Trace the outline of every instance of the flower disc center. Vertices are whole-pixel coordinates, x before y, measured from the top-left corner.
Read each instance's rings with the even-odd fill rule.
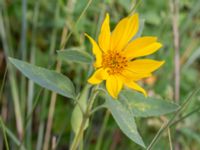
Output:
[[[119,52],[113,52],[111,51],[105,54],[103,54],[102,67],[106,69],[106,68],[108,69],[108,73],[111,75],[121,73],[122,70],[126,67],[128,62],[126,58],[127,57],[122,56]]]

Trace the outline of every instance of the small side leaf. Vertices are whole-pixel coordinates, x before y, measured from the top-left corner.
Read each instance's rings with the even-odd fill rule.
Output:
[[[76,135],[77,133],[78,135],[78,133],[80,129],[81,123],[83,119],[83,114],[80,108],[81,107],[85,113],[86,110],[88,97],[89,97],[89,93],[91,85],[87,84],[83,90],[81,94],[79,99],[78,100],[79,105],[77,103],[74,109],[73,110],[71,118],[71,123],[72,129]],[[88,119],[84,128],[84,130],[88,127],[89,121],[89,119]],[[82,106],[79,106],[80,104]]]
[[[145,96],[137,92],[135,92],[131,90],[126,89],[121,92],[120,97],[119,99],[124,102],[125,106],[126,104],[128,108],[131,109],[135,117],[146,117],[155,116],[159,116],[170,113],[176,111],[179,107],[178,105],[168,101],[156,98],[148,97],[143,97]]]
[[[86,52],[85,51],[73,48],[72,48],[65,50],[61,51],[57,51],[58,55],[58,58],[65,61],[69,61],[83,63],[92,63],[93,60],[91,55]]]
[[[73,98],[75,97],[75,90],[73,84],[69,78],[61,74],[54,71],[50,70],[30,64],[26,62],[18,60],[13,58],[9,58],[10,62],[14,65],[28,78],[43,87],[46,88],[66,97]]]
[[[117,123],[119,127],[125,135],[131,139],[131,140],[145,148],[145,145],[140,135],[137,130],[137,127],[135,122],[133,113],[122,104],[119,100],[115,100],[113,99],[109,96],[108,95],[106,101],[105,105],[111,112],[112,115]]]

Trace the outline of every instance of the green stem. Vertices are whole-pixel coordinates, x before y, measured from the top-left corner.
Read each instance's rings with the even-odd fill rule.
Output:
[[[103,103],[102,105],[100,105],[96,107],[92,110],[91,109],[90,115],[94,114],[95,112],[103,108],[107,108],[106,107]]]
[[[172,141],[171,137],[170,128],[168,127],[167,131],[168,129],[168,135],[170,147],[170,150],[173,150]]]
[[[71,145],[71,146],[70,150],[76,150],[79,145],[82,138],[83,137],[84,129],[86,123],[89,118],[92,106],[93,106],[93,104],[98,92],[97,93],[96,89],[94,89],[88,103],[87,108],[84,114],[83,115],[83,119],[81,123],[80,128],[78,132],[75,136]]]
[[[200,107],[199,107],[195,109],[189,113],[180,118],[172,123],[170,126],[174,126],[175,125],[181,121],[185,119],[195,113],[199,111],[200,111]]]
[[[104,118],[103,124],[99,134],[97,144],[95,148],[95,150],[100,150],[101,147],[100,147],[102,143],[104,133],[105,133],[106,126],[109,119],[110,113],[108,109],[106,112],[106,114]]]
[[[81,104],[78,100],[78,98],[76,98],[75,101],[75,106],[76,104],[79,108],[82,114],[84,114],[84,109]]]

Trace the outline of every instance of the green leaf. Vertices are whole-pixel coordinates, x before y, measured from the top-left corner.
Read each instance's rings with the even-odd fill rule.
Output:
[[[126,89],[121,92],[120,97],[119,99],[125,104],[123,105],[127,105],[128,108],[131,109],[135,117],[146,117],[155,116],[159,116],[170,113],[176,111],[179,107],[178,105],[168,101],[156,98],[148,97],[143,97],[145,96],[137,92],[135,92],[131,90]]]
[[[71,123],[72,129],[76,135],[77,134],[78,134],[83,118],[83,114],[80,108],[81,107],[85,113],[87,105],[87,101],[89,97],[89,93],[91,85],[87,84],[83,90],[79,99],[78,98],[78,103],[80,104],[76,104],[75,108],[73,110],[71,118]],[[88,127],[89,123],[89,119],[88,119],[84,128],[84,130]]]
[[[129,137],[131,140],[145,148],[145,145],[140,135],[137,130],[137,127],[135,122],[133,112],[132,114],[131,110],[127,109],[128,108],[119,101],[121,100],[115,100],[108,96],[108,98],[106,100],[105,106],[110,110],[112,115],[117,123],[119,127],[127,137]]]
[[[13,58],[9,58],[10,62],[18,68],[25,76],[31,80],[32,80],[41,86],[48,89],[60,94],[66,97],[73,98],[75,97],[75,90],[73,84],[69,78],[61,74],[54,71],[50,70],[30,64],[26,62],[18,60]]]
[[[67,49],[62,51],[57,51],[58,55],[58,58],[65,61],[70,61],[82,63],[92,63],[93,60],[91,55],[86,52],[85,51],[73,48],[69,48],[71,49]]]

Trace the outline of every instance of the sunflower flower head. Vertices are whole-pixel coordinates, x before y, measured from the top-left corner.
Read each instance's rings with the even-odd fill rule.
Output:
[[[90,41],[93,47],[92,50],[96,58],[94,65],[95,71],[91,77],[87,80],[91,84],[99,84],[105,80],[106,82],[106,88],[108,92],[113,98],[117,98],[123,86],[127,86],[129,88],[133,89],[142,93],[146,96],[146,91],[135,82],[142,79],[152,75],[152,72],[159,68],[165,61],[158,61],[150,59],[138,59],[138,57],[149,55],[155,52],[162,47],[162,44],[158,42],[156,37],[150,36],[140,37],[133,40],[132,39],[136,34],[138,30],[139,26],[139,18],[137,13],[132,15],[122,19],[116,26],[112,33],[111,33],[109,24],[110,20],[109,15],[107,14],[102,24],[100,33],[98,39],[98,43],[92,38],[86,34]]]

